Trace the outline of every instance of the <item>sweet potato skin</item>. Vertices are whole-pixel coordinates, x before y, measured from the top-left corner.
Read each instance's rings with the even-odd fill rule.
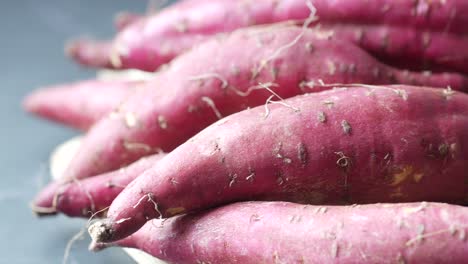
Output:
[[[380,25],[385,28],[393,26],[410,28],[415,30],[439,32],[462,35],[468,33],[465,27],[468,22],[468,18],[462,14],[468,12],[468,4],[462,0],[434,1],[387,0],[375,1],[354,1],[340,0],[336,1],[320,0],[284,0],[242,1],[219,0],[215,1],[181,1],[149,17],[140,19],[130,25],[117,36],[113,43],[113,49],[102,50],[103,54],[95,53],[96,59],[86,56],[93,45],[84,45],[83,56],[78,48],[71,55],[84,64],[101,67],[128,68],[136,68],[151,71],[166,63],[182,52],[201,42],[211,35],[253,25],[274,23],[289,20],[304,20],[311,14],[307,5],[308,1],[316,8],[320,23],[329,24],[339,23],[344,24],[375,25]],[[400,37],[396,36],[395,41],[399,41]],[[464,67],[466,73],[468,68]]]
[[[303,205],[284,202],[243,202],[192,215],[186,215],[165,220],[154,220],[148,223],[134,235],[114,243],[113,245],[138,248],[170,263],[428,263],[465,263],[468,259],[468,244],[466,240],[468,217],[468,208],[459,206],[434,203],[382,204],[347,206],[321,206]]]
[[[166,155],[164,153],[160,153],[148,157],[144,157],[124,168],[101,175],[80,181],[69,181],[71,182],[55,181],[50,184],[37,195],[32,203],[32,210],[40,216],[62,213],[71,217],[89,217],[95,213],[107,208],[119,193],[133,180],[147,169],[151,167]]]
[[[109,114],[126,98],[131,94],[135,92],[135,89],[142,83],[137,81],[104,81],[89,80],[74,83],[42,88],[32,93],[26,97],[23,103],[23,108],[27,111],[43,118],[85,131],[89,129],[92,125],[105,116]]]
[[[100,223],[106,226],[107,236],[93,235],[96,241],[107,241],[120,239],[136,231],[150,218],[165,217],[241,200],[278,200],[317,204],[340,204],[390,202],[432,201],[459,203],[466,203],[465,167],[468,156],[468,95],[440,89],[403,86],[392,86],[375,88],[363,87],[345,88],[300,96],[282,101],[290,107],[281,104],[269,105],[269,116],[265,118],[265,107],[258,107],[231,115],[205,129],[170,153],[155,166],[147,170],[127,187],[113,202],[109,210],[108,219]]]
[[[264,104],[272,93],[264,89],[259,89],[259,83],[271,84],[271,89],[283,98],[291,97],[301,93],[315,92],[331,88],[322,84],[342,83],[392,84],[399,83],[444,87],[448,85],[455,89],[468,89],[466,77],[454,74],[419,74],[390,68],[380,63],[352,44],[338,39],[331,39],[312,30],[303,30],[298,27],[266,27],[259,29],[245,29],[207,42],[178,58],[167,68],[121,105],[119,112],[98,122],[88,134],[83,145],[67,171],[67,178],[85,178],[118,168],[124,164],[128,164],[143,156],[162,150],[168,152],[220,118],[247,108]],[[289,47],[287,47],[303,33],[302,37]]]
[[[468,74],[468,52],[466,48],[468,45],[468,36],[451,33],[417,29],[403,26],[343,24],[335,23],[337,24],[321,24],[316,26],[322,29],[331,31],[335,35],[348,40],[354,43],[370,53],[386,64],[401,68],[420,71],[425,70],[436,72],[459,72]]]

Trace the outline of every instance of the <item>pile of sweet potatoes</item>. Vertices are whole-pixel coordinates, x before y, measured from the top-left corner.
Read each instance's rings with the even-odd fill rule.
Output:
[[[117,70],[134,69],[149,71],[137,79],[90,80],[40,89],[24,100],[26,111],[83,130],[86,134],[79,150],[60,179],[49,184],[32,202],[32,209],[41,216],[61,213],[71,216],[93,218],[88,230],[93,240],[90,249],[97,250],[112,246],[134,247],[172,263],[468,263],[468,208],[468,94],[468,15],[468,2],[461,0],[386,0],[364,1],[336,0],[184,0],[150,15],[123,14],[115,21],[119,32],[113,41],[101,42],[80,39],[68,45],[67,53],[84,65]]]

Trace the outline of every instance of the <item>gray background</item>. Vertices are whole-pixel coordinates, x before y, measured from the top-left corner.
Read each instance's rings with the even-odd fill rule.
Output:
[[[85,225],[84,221],[62,217],[53,217],[46,219],[38,219],[31,213],[28,204],[40,187],[48,181],[49,177],[47,164],[50,152],[58,144],[76,134],[76,132],[44,121],[33,118],[22,112],[20,102],[27,93],[40,86],[72,81],[92,77],[94,72],[75,65],[63,55],[63,45],[67,39],[85,34],[101,38],[111,37],[113,33],[112,20],[114,14],[120,10],[145,11],[148,0],[0,0],[0,98],[0,213],[0,263],[61,263],[67,241]],[[112,249],[96,254],[87,251],[88,237],[79,242],[73,247],[68,263],[133,263],[121,250]]]

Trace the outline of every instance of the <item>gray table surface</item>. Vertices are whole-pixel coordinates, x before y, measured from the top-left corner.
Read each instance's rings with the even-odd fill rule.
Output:
[[[146,8],[147,0],[1,0],[0,5],[0,145],[0,208],[1,212],[0,223],[0,263],[61,263],[67,241],[85,225],[84,221],[62,217],[53,217],[46,219],[38,219],[31,213],[28,204],[40,187],[48,181],[49,177],[47,164],[51,150],[58,144],[76,134],[76,132],[29,116],[21,110],[20,102],[27,93],[40,86],[72,81],[92,77],[95,73],[91,70],[86,70],[74,64],[63,55],[63,45],[67,39],[85,34],[103,38],[113,36],[112,15],[121,10],[141,12]],[[68,263],[133,263],[131,259],[120,250],[112,249],[96,254],[87,251],[88,236],[83,240],[78,242],[73,246]]]

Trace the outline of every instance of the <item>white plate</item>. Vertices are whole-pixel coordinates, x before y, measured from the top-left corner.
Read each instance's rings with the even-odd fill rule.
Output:
[[[50,172],[53,179],[55,180],[59,179],[65,170],[80,146],[82,137],[79,136],[71,139],[61,144],[55,148],[50,157]],[[123,250],[135,260],[139,264],[165,264],[165,262],[155,258],[148,254],[137,249],[123,248]]]

